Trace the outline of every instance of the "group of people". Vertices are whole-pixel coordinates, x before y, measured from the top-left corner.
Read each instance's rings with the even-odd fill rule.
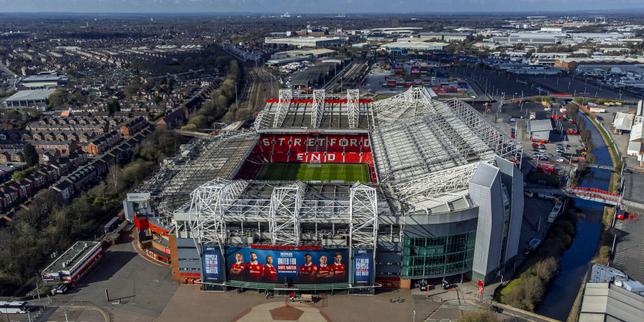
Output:
[[[346,280],[346,268],[342,261],[342,254],[338,253],[334,256],[334,262],[329,264],[327,255],[320,255],[318,264],[313,263],[312,255],[308,253],[304,255],[304,263],[297,268],[297,282],[303,282],[307,283],[318,282],[340,282]],[[235,253],[235,262],[231,265],[229,274],[231,278],[250,281],[267,282],[278,282],[278,270],[274,262],[273,256],[266,255],[264,264],[260,263],[257,253],[251,251],[250,256],[250,261],[244,263],[244,256],[240,253]]]

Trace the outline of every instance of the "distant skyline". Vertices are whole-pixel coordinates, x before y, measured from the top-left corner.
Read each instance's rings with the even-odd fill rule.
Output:
[[[644,12],[644,0],[322,0],[160,0],[0,0],[0,12],[52,12],[85,13],[233,13],[274,14],[288,11],[293,14],[382,13],[416,13],[420,14],[443,13],[471,13],[475,12],[488,13],[577,11],[581,12],[609,10],[635,10],[639,13]]]

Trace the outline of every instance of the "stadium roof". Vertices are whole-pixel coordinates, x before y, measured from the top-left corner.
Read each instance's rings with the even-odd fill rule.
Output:
[[[358,91],[349,90],[346,97],[325,97],[324,91],[314,91],[312,98],[293,98],[292,92],[281,89],[279,99],[268,103],[266,107],[257,117],[254,131],[229,134],[196,143],[192,148],[185,150],[182,157],[176,159],[140,190],[149,192],[163,203],[159,206],[168,215],[174,210],[185,213],[190,207],[190,198],[206,198],[198,194],[216,191],[220,206],[225,205],[226,213],[233,221],[250,216],[260,217],[272,212],[278,215],[281,202],[289,202],[288,211],[298,211],[302,223],[311,220],[323,223],[336,218],[345,220],[351,192],[373,189],[375,207],[380,215],[402,215],[415,212],[431,214],[461,210],[475,206],[468,196],[469,181],[482,163],[494,164],[497,157],[520,163],[522,151],[520,145],[506,136],[472,107],[458,100],[443,102],[432,99],[426,89],[413,87],[401,94],[375,102],[359,98]],[[261,133],[301,133],[326,131],[333,133],[369,132],[378,182],[368,186],[345,183],[284,182],[233,180],[257,142]]]
[[[280,90],[278,100],[268,100],[266,107],[259,114],[255,122],[255,128],[258,132],[283,131],[289,129],[294,129],[299,131],[303,129],[326,130],[330,129],[337,130],[360,130],[364,132],[372,127],[373,120],[369,104],[372,100],[359,99],[359,92],[355,90],[350,90],[347,97],[336,97],[326,96],[324,90],[314,90],[312,97],[301,98],[293,97],[293,93],[289,90]]]
[[[456,100],[445,102],[433,100],[424,88],[411,88],[403,93],[374,103],[374,112],[377,125],[371,135],[374,155],[380,183],[388,185],[403,205],[403,210],[434,212],[457,200],[465,200],[470,179],[481,162],[492,163],[497,155],[512,161],[520,161],[522,151],[520,145],[507,137],[470,106]]]
[[[299,210],[302,223],[324,223],[328,224],[342,222],[349,215],[351,184],[347,183],[287,183],[279,181],[268,181],[214,180],[203,185],[228,185],[241,184],[241,189],[237,191],[234,198],[226,198],[221,201],[218,206],[224,209],[229,222],[266,222],[270,219],[268,215],[276,192],[282,189],[292,189],[300,194],[301,200]],[[378,200],[378,210],[381,216],[393,214],[387,202],[388,198],[385,191],[377,188]],[[187,215],[188,207],[180,210]]]
[[[214,138],[194,143],[185,148],[181,156],[166,162],[164,168],[137,190],[149,192],[161,202],[160,207],[168,213],[189,201],[191,192],[205,182],[218,178],[232,179],[236,174],[256,143],[259,136],[252,132],[245,132],[219,136]]]

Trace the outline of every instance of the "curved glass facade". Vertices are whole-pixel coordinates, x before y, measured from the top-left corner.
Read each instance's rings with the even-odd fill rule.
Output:
[[[402,278],[430,278],[462,273],[471,270],[475,244],[475,231],[465,233],[438,237],[422,238],[404,237],[403,253]]]

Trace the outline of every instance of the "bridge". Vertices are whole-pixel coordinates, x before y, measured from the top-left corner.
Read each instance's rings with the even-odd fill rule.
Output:
[[[568,193],[577,198],[597,202],[614,206],[617,206],[621,204],[621,195],[619,194],[610,192],[595,188],[577,187],[573,187],[575,188],[567,189]]]
[[[577,198],[590,201],[597,202],[608,205],[617,206],[621,204],[621,196],[622,195],[595,188],[579,187],[570,187],[565,189],[547,188],[525,188],[526,191],[548,195],[559,196],[565,196],[573,198]]]
[[[592,164],[588,165],[587,166],[591,168],[602,169],[612,171],[614,171],[614,167],[611,165]]]

